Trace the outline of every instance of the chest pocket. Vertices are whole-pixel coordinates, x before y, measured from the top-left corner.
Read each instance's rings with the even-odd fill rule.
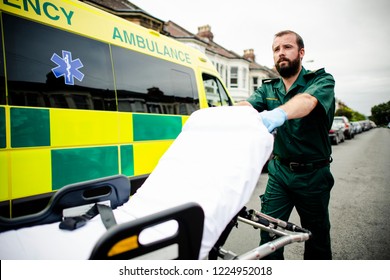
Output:
[[[267,107],[269,111],[274,109],[282,105],[282,104],[278,98],[276,97],[267,97],[266,99]]]

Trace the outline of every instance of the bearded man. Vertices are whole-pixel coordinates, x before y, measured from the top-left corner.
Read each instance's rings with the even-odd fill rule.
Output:
[[[335,107],[334,78],[322,68],[316,71],[308,71],[301,65],[305,53],[304,42],[300,35],[293,31],[285,30],[276,34],[272,46],[275,67],[282,78],[263,80],[263,84],[245,101],[236,104],[253,106],[260,114],[264,124],[270,133],[276,129],[274,147],[274,157],[268,164],[269,177],[265,193],[260,196],[261,204],[261,212],[279,219],[288,220],[293,209],[295,207],[300,217],[302,227],[311,231],[313,237],[305,243],[304,259],[332,259],[330,232],[330,222],[328,208],[331,190],[334,184],[334,179],[330,171],[331,153],[331,145],[328,133],[333,121]],[[284,259],[282,248],[266,257],[266,259]],[[262,231],[260,245],[272,240],[268,232]]]

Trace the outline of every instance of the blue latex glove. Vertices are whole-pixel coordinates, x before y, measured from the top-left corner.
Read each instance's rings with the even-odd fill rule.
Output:
[[[278,127],[284,124],[284,123],[287,119],[287,115],[285,111],[281,108],[277,108],[270,111],[264,111],[260,113],[263,123],[266,127],[270,133],[277,127]]]

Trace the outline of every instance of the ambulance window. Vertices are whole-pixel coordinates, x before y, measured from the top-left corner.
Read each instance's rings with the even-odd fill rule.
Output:
[[[3,36],[0,36],[0,105],[5,105],[6,101],[5,85],[5,81],[4,68],[3,44],[2,40]],[[0,23],[0,30],[2,30],[1,25],[1,20]]]
[[[209,107],[222,106],[228,106],[232,105],[232,102],[228,96],[221,83],[216,77],[207,74],[203,74],[202,76],[208,104]]]
[[[8,92],[8,103],[11,105],[41,107],[72,108],[77,109],[104,110],[116,110],[116,106],[113,77],[109,48],[107,44],[27,20],[12,16],[7,14],[3,14],[4,39]]]
[[[188,115],[199,108],[199,103],[198,94],[196,90],[194,71],[190,68],[157,58],[128,50],[117,46],[112,46],[112,52],[118,99],[118,110],[123,111],[140,112],[162,114],[177,114]]]

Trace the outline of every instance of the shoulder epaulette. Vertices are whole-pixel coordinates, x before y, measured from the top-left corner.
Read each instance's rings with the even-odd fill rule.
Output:
[[[268,83],[272,83],[280,80],[280,78],[266,78],[268,79],[263,79],[262,82],[264,84]]]
[[[316,75],[321,74],[325,72],[325,68],[320,68],[316,70],[312,70],[306,71],[308,72],[304,75]]]

